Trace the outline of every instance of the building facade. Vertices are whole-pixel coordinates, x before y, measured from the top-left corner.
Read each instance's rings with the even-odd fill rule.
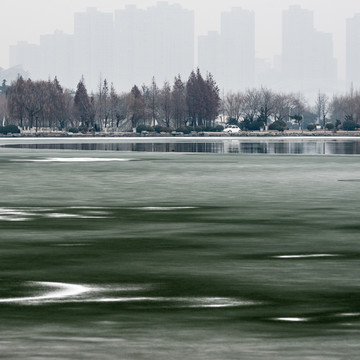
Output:
[[[200,36],[198,40],[198,61],[200,69],[213,74],[219,85],[225,92],[230,91],[242,90],[251,87],[255,86],[255,22],[254,13],[235,6],[228,12],[221,13],[221,28],[220,33],[216,32],[210,32],[204,36]]]
[[[346,29],[346,80],[347,88],[353,87],[358,89],[360,86],[360,42],[360,14],[356,14],[353,18],[347,20]]]
[[[288,91],[301,91],[310,94],[315,94],[320,90],[324,92],[330,92],[335,90],[338,86],[337,79],[337,62],[334,57],[333,44],[332,35],[317,31],[314,26],[314,21],[313,12],[308,10],[303,9],[299,6],[291,6],[289,9],[283,12],[282,45],[282,80],[284,89]]]

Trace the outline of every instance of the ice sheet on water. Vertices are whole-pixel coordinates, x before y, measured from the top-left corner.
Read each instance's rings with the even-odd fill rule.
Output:
[[[162,206],[164,207],[158,206],[155,206],[151,207],[143,207],[133,208],[131,209],[150,211],[168,211],[181,210],[192,209],[196,209],[196,207],[188,206]]]
[[[169,297],[140,295],[135,296],[127,293],[142,292],[151,288],[151,285],[130,285],[104,285],[100,286],[84,284],[74,284],[59,282],[30,282],[28,284],[35,288],[35,294],[31,296],[0,299],[0,303],[16,303],[26,305],[39,305],[45,303],[63,302],[72,303],[104,303],[108,302],[127,303],[145,302],[160,303],[164,306],[172,308],[217,308],[247,306],[258,305],[258,302],[236,298],[220,297]],[[115,293],[120,293],[119,296],[111,296]],[[43,292],[39,294],[39,289]]]
[[[132,161],[135,159],[117,158],[111,158],[89,157],[77,157],[67,158],[65,157],[57,158],[53,157],[55,158],[34,159],[15,159],[12,161],[23,162],[38,162],[42,163],[65,162],[125,162]]]
[[[284,259],[298,259],[311,258],[315,258],[332,257],[337,257],[342,255],[336,254],[300,254],[298,255],[281,255],[273,256],[273,258]]]
[[[71,284],[56,282],[31,282],[30,285],[47,289],[43,294],[24,297],[20,297],[0,299],[0,303],[36,303],[48,301],[53,300],[60,300],[65,298],[77,296],[87,292],[91,291],[91,288],[83,285]]]
[[[68,218],[87,219],[103,219],[107,217],[102,216],[84,215],[73,214],[61,213],[51,213],[49,214],[44,215],[49,218]]]
[[[36,207],[14,207],[10,208],[6,207],[0,207],[0,221],[10,221],[15,222],[28,221],[33,220],[37,218],[59,218],[90,219],[103,219],[107,217],[108,213],[103,212],[101,213],[88,213],[85,211],[81,212],[81,210],[86,210],[86,208],[74,208],[75,210],[79,210],[79,213],[58,212],[59,209],[55,209]]]
[[[278,321],[291,322],[305,322],[309,321],[309,318],[295,317],[280,317],[278,318],[277,318],[272,319]]]
[[[13,208],[1,207],[0,210],[0,221],[13,221],[17,222],[30,220],[31,218],[32,217],[37,215],[33,208]]]

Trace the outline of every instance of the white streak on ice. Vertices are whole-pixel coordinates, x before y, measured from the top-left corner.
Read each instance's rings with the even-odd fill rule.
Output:
[[[16,222],[27,221],[30,219],[28,218],[15,217],[7,216],[0,216],[0,221],[14,221]]]
[[[11,221],[18,222],[30,220],[30,218],[29,217],[38,215],[33,212],[26,211],[26,209],[24,208],[0,208],[0,221]]]
[[[310,319],[305,318],[295,317],[287,317],[283,318],[275,318],[273,319],[279,321],[294,322],[305,322],[309,320]]]
[[[12,303],[39,304],[49,302],[76,303],[128,303],[141,302],[164,303],[164,306],[176,308],[219,308],[245,306],[258,305],[258,302],[251,301],[233,298],[215,297],[171,297],[135,296],[106,296],[105,293],[117,291],[125,292],[134,291],[141,291],[149,287],[147,286],[132,285],[118,286],[110,286],[100,287],[54,282],[31,282],[30,284],[44,290],[44,293],[31,296],[0,299],[0,303]],[[97,296],[92,295],[92,293],[97,293]],[[99,295],[104,292],[103,296]]]
[[[37,214],[31,212],[25,211],[24,212],[22,208],[15,209],[13,208],[0,208],[0,214],[3,215],[14,215],[29,216],[33,216]]]
[[[50,214],[46,214],[46,217],[51,218],[68,218],[87,219],[103,219],[107,217],[102,216],[84,215],[71,214],[61,213],[52,213]]]
[[[295,259],[308,258],[312,258],[329,257],[337,257],[341,255],[335,254],[308,254],[306,255],[285,255],[273,256],[273,258],[286,259]]]
[[[140,297],[119,297],[99,298],[89,299],[85,302],[120,302],[124,303],[133,302],[153,302],[176,303],[171,305],[174,307],[187,308],[221,308],[228,307],[247,306],[259,304],[255,302],[236,299],[230,298],[219,298],[213,297],[205,298],[187,297],[189,298],[181,297],[149,297],[144,296]]]
[[[135,209],[151,211],[168,211],[179,210],[192,209],[196,209],[196,207],[186,206],[182,207],[148,207],[132,208]]]
[[[36,159],[25,159],[20,161],[35,162],[41,162],[45,163],[58,162],[124,162],[131,161],[134,159],[114,158],[82,158],[78,157],[80,158],[56,158]]]
[[[54,212],[50,213],[43,213],[46,211],[54,211],[54,209],[44,208],[0,208],[0,221],[22,221],[33,220],[34,217],[62,218],[92,219],[102,219],[106,218],[107,212],[94,211],[90,213],[86,214],[74,214],[58,213]],[[32,210],[31,212],[27,210]]]
[[[213,297],[209,297],[207,298],[200,298],[188,299],[194,301],[194,304],[191,304],[190,307],[214,308],[233,307],[240,306],[244,306],[255,305],[256,303],[252,301],[238,300],[240,299],[231,298]]]
[[[0,303],[4,303],[41,302],[45,301],[58,300],[66,298],[80,295],[84,293],[92,291],[92,288],[81,285],[53,282],[32,282],[31,284],[47,288],[54,288],[55,290],[45,292],[44,294],[35,296],[23,297],[0,299]]]
[[[88,206],[71,206],[66,208],[71,209],[80,209],[89,210],[87,209],[91,210],[96,209],[94,210],[101,209],[107,209],[106,207]]]

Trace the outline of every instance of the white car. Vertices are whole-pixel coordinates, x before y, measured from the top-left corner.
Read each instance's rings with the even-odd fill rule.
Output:
[[[238,133],[242,130],[236,125],[229,125],[222,131],[230,134],[233,133]]]

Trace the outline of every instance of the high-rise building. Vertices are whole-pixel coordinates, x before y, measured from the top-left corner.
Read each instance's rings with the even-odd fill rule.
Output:
[[[332,35],[317,31],[314,27],[313,11],[303,9],[299,6],[291,6],[288,10],[284,11],[283,16],[282,69],[283,85],[286,90],[295,91],[302,91],[310,94],[316,93],[320,90],[325,92],[334,90],[337,85],[337,63],[333,54],[333,42]]]
[[[114,84],[118,90],[127,91],[135,84],[140,85],[146,81],[151,76],[147,72],[147,62],[149,59],[148,48],[149,44],[147,40],[148,36],[148,25],[146,22],[145,10],[139,9],[134,5],[127,5],[124,9],[115,11],[115,21],[114,25],[115,31],[114,38],[115,62],[114,73],[115,71]]]
[[[45,79],[57,77],[61,84],[69,88],[75,88],[73,66],[73,58],[72,54],[74,53],[73,40],[73,36],[64,33],[60,31],[55,31],[55,33],[50,35],[41,35],[40,40],[41,67],[39,77]]]
[[[113,53],[113,13],[103,13],[96,10],[96,8],[88,8],[86,12],[79,13],[75,13],[74,22],[74,51],[72,55],[74,62],[74,74],[78,74],[78,77],[84,76],[86,85],[89,89],[95,91],[98,87],[101,79],[112,79],[113,75],[114,58]]]
[[[47,79],[57,76],[61,83],[67,87],[74,88],[83,75],[88,91],[97,91],[101,80],[106,79],[114,84],[119,91],[129,91],[134,84],[140,86],[145,83],[150,83],[154,76],[160,87],[164,81],[172,82],[174,77],[180,74],[183,79],[187,78],[194,67],[194,12],[183,8],[179,5],[171,5],[166,2],[160,2],[146,10],[142,10],[130,5],[121,10],[115,12],[115,22],[113,14],[100,12],[93,8],[89,8],[84,12],[74,13],[74,35],[67,35],[61,32],[56,32],[51,35],[41,35],[40,46],[26,43],[19,43],[11,48],[11,66],[20,64],[31,73],[33,79]]]
[[[229,11],[221,14],[221,33],[223,45],[222,50],[223,70],[223,85],[226,90],[235,90],[239,88],[248,88],[254,86],[255,74],[255,17],[253,12],[236,7]]]
[[[255,76],[255,26],[254,13],[235,6],[231,11],[222,13],[221,18],[221,33],[209,32],[208,35],[199,37],[198,48],[198,62],[200,69],[204,72],[211,72],[215,78],[220,87],[226,91],[244,89],[254,86]]]
[[[186,10],[179,5],[171,5],[166,2],[160,2],[146,10],[141,10],[134,6],[129,6],[115,12],[115,71],[116,75],[115,84],[120,90],[127,90],[135,84],[150,83],[153,76],[159,85],[166,81],[172,82],[174,77],[179,74],[183,77],[188,77],[194,66],[194,16],[193,11]]]
[[[356,14],[353,18],[347,20],[346,35],[346,79],[347,87],[353,86],[359,89],[360,85],[360,14]]]
[[[222,78],[222,62],[221,64],[222,56],[222,41],[221,34],[216,31],[211,31],[206,35],[198,37],[198,62],[200,70],[204,72],[204,71],[209,72],[213,75],[215,80],[219,83]]]
[[[32,44],[24,41],[20,41],[16,45],[10,46],[10,67],[19,66],[23,69],[27,71],[32,79],[39,79],[41,71],[40,51],[40,47],[38,45]]]

